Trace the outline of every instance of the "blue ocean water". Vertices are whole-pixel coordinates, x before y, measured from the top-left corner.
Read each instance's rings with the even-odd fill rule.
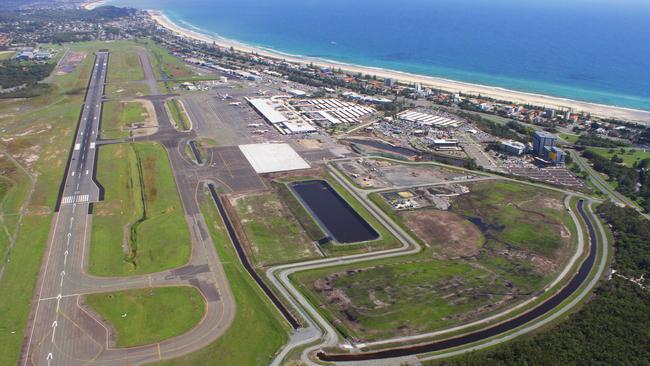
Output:
[[[288,53],[409,72],[523,91],[638,109],[650,110],[650,1],[641,0],[309,0],[111,0],[113,5],[162,10],[179,25],[199,28],[202,32]]]

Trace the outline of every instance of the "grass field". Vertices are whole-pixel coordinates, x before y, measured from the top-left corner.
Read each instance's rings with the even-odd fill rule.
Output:
[[[449,325],[463,323],[501,308],[508,292],[508,287],[501,277],[484,268],[465,262],[434,259],[432,251],[426,250],[420,254],[403,258],[377,261],[366,263],[298,273],[292,278],[300,284],[301,289],[333,323],[344,336],[362,340],[373,340],[402,335],[409,335],[442,328]]]
[[[133,124],[145,121],[149,116],[147,111],[142,104],[142,102],[136,101],[123,102],[119,101],[109,101],[104,104],[102,114],[101,137],[107,139],[112,139],[125,138],[130,136],[129,127]]]
[[[0,233],[0,258],[4,258],[8,242],[10,236],[14,235],[16,231],[21,208],[27,198],[28,198],[30,189],[30,178],[25,171],[6,155],[0,152]]]
[[[20,210],[24,202],[29,195],[30,185],[29,177],[12,162],[5,154],[0,157],[0,171],[2,174],[0,177],[0,263],[4,263],[4,259],[8,251],[11,239],[18,229]]]
[[[328,256],[337,256],[368,252],[396,247],[400,246],[400,242],[382,225],[378,222],[372,214],[366,210],[356,198],[342,186],[327,172],[313,172],[311,173],[299,173],[295,174],[291,173],[276,179],[276,183],[287,183],[307,180],[320,179],[326,180],[337,193],[365,220],[379,233],[380,238],[375,240],[365,242],[346,244],[339,244],[332,241],[328,243],[320,245],[321,250]],[[295,204],[293,195],[281,194],[279,196],[288,207]],[[299,210],[292,210],[299,221],[303,221],[304,213]]]
[[[253,245],[250,249],[254,263],[259,266],[269,266],[275,264],[299,261],[320,257],[317,249],[288,209],[284,206],[274,193],[265,193],[237,198],[235,206],[248,240]]]
[[[0,61],[5,60],[11,59],[14,56],[16,52],[14,51],[0,51]]]
[[[149,91],[148,87],[144,83],[124,82],[118,82],[114,83],[106,84],[105,93],[108,98],[123,98],[144,96],[149,95]]]
[[[198,324],[205,312],[205,302],[199,291],[192,287],[163,287],[132,290],[108,293],[86,295],[85,301],[90,307],[113,326],[116,333],[116,347],[129,347],[159,342],[166,339],[183,334]]]
[[[204,349],[183,357],[160,363],[160,365],[175,366],[211,366],[216,364],[234,366],[255,366],[268,364],[276,352],[288,339],[288,325],[250,277],[241,264],[228,237],[218,212],[211,199],[205,194],[201,203],[201,209],[210,230],[211,235],[215,243],[216,249],[223,266],[236,303],[237,309],[235,320],[224,335]]]
[[[143,40],[139,42],[146,47],[150,52],[152,56],[151,61],[153,65],[154,72],[159,80],[177,79],[188,78],[194,76],[194,74],[188,66],[184,64],[181,60],[171,55],[167,50],[151,41],[147,40]]]
[[[561,138],[568,142],[568,143],[575,144],[579,137],[579,135],[569,134],[563,133],[561,133],[559,134],[560,138]]]
[[[28,204],[26,214],[17,232],[17,237],[10,261],[7,265],[5,274],[0,283],[0,313],[4,315],[0,316],[0,364],[7,365],[16,364],[20,353],[24,332],[37,275],[39,271],[52,219],[52,210],[55,202],[75,127],[92,66],[92,57],[88,57],[69,74],[60,76],[54,75],[49,79],[51,89],[48,94],[28,99],[0,100],[0,135],[3,139],[0,143],[0,149],[4,152],[12,155],[31,175],[35,176],[35,187]],[[75,50],[92,51],[85,45],[79,45]]]
[[[167,108],[170,114],[170,117],[173,123],[181,130],[185,131],[191,129],[191,123],[187,114],[184,107],[180,101],[175,99],[170,99],[165,102]]]
[[[621,148],[612,149],[604,148],[589,148],[588,150],[610,159],[615,155],[619,157],[623,160],[623,164],[628,167],[633,167],[635,162],[639,162],[645,159],[650,159],[650,151],[643,149],[623,148],[624,152],[621,152]]]
[[[98,179],[105,188],[105,201],[99,203],[95,206],[89,267],[91,273],[105,276],[138,274],[155,272],[176,267],[186,263],[189,258],[190,248],[189,233],[165,149],[161,145],[152,143],[105,145],[99,150]]]
[[[394,212],[387,204],[378,206],[421,242],[430,245],[421,254],[298,273],[291,278],[343,335],[365,341],[437,330],[453,324],[461,324],[476,320],[512,306],[529,298],[553,278],[570,255],[575,239],[575,228],[562,203],[562,194],[512,182],[492,181],[469,184],[471,193],[453,199],[451,212],[432,209],[422,209]]]
[[[110,52],[109,58],[107,82],[109,83],[127,81],[142,80],[144,77],[144,73],[141,66],[140,59],[133,46],[128,46],[116,49]]]
[[[480,221],[479,226],[486,226],[484,230],[487,236],[495,238],[492,240],[488,239],[488,243],[500,247],[504,245],[517,249],[521,249],[552,257],[565,241],[562,236],[564,225],[570,222],[568,213],[564,210],[561,193],[511,182],[496,181],[469,184],[471,193],[467,195],[460,195],[453,203],[455,213]]]
[[[52,75],[48,80],[51,88],[47,94],[28,99],[12,99],[0,100],[0,150],[12,155],[35,179],[34,191],[30,197],[25,216],[17,233],[17,239],[4,275],[0,283],[0,352],[0,365],[16,365],[19,356],[37,275],[39,271],[52,219],[52,213],[82,103],[94,61],[93,52],[106,47],[111,52],[136,46],[133,42],[115,41],[111,42],[88,42],[67,44],[73,52],[84,52],[87,56],[71,73],[64,75]],[[63,52],[59,52],[53,62],[62,56]],[[137,86],[126,81],[120,84]]]
[[[276,193],[285,206],[289,209],[293,216],[299,223],[311,241],[319,241],[327,236],[307,210],[290,190],[287,185],[283,183],[273,182]]]

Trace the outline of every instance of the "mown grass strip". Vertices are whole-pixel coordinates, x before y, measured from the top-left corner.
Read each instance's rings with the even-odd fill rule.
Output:
[[[201,294],[193,287],[166,287],[141,289],[88,295],[85,299],[86,304],[113,326],[116,333],[116,346],[121,347],[129,347],[154,343],[180,335],[188,331],[200,322],[205,312],[205,301]]]
[[[169,111],[172,119],[178,128],[185,131],[189,130],[191,124],[187,115],[183,107],[178,100],[174,99],[166,100],[166,104]]]
[[[204,195],[200,206],[224,269],[237,306],[237,310],[235,319],[225,334],[204,349],[182,357],[159,363],[159,365],[176,366],[186,365],[199,366],[225,365],[240,366],[252,366],[265,365],[269,363],[279,348],[288,341],[288,326],[286,322],[272,305],[240,263],[229,239],[216,207],[208,196]]]

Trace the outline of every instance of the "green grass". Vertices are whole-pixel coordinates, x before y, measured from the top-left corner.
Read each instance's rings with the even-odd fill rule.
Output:
[[[14,51],[0,51],[0,61],[2,60],[6,60],[10,59],[14,56],[16,52]]]
[[[10,244],[11,238],[16,232],[20,216],[20,211],[29,194],[30,186],[29,176],[4,154],[0,155],[0,171],[2,174],[0,177],[0,263],[4,263],[4,259]]]
[[[292,278],[301,290],[344,336],[368,340],[433,331],[479,319],[512,306],[527,299],[552,279],[570,254],[576,239],[576,228],[562,205],[562,194],[511,182],[491,181],[470,184],[471,193],[459,197],[452,204],[454,213],[480,218],[488,225],[492,225],[481,239],[483,248],[470,255],[453,259],[444,259],[445,245],[451,245],[446,239],[433,237],[419,238],[420,242],[429,242],[432,248],[415,255],[297,273]],[[525,256],[501,254],[507,241],[510,251],[515,250],[555,258],[557,265],[553,270],[538,268]],[[403,219],[402,213],[396,213],[377,195],[371,195],[371,199],[406,231],[410,231]],[[572,233],[572,240],[559,238],[559,231],[562,224]],[[516,295],[505,303],[499,303],[508,292]],[[345,295],[337,301],[333,288]],[[426,213],[430,208],[412,211]],[[468,226],[474,224],[459,216]],[[477,309],[483,309],[478,313],[473,313]]]
[[[171,118],[175,125],[181,130],[185,131],[190,130],[191,124],[188,117],[186,112],[180,101],[174,99],[170,99],[165,102]]]
[[[541,205],[542,200],[552,200],[560,203],[562,199],[562,193],[537,188],[512,182],[495,181],[470,184],[470,194],[460,196],[454,201],[455,211],[465,216],[479,217],[487,224],[492,226],[490,232],[497,240],[504,241],[509,245],[519,248],[530,250],[543,255],[552,255],[562,242],[557,227],[563,223],[556,214],[558,210]],[[569,215],[563,211],[559,217]]]
[[[0,172],[2,172],[2,176],[0,176],[0,231],[5,231],[12,236],[15,232],[21,208],[28,197],[30,188],[30,182],[29,177],[24,171],[4,154],[0,158]],[[5,251],[0,243],[0,258],[4,258]]]
[[[279,348],[288,341],[288,325],[269,301],[242,266],[228,237],[218,212],[211,199],[205,194],[201,203],[201,209],[207,223],[219,257],[223,264],[224,269],[237,306],[237,311],[234,321],[225,333],[213,343],[201,350],[185,356],[160,363],[159,365],[174,365],[211,366],[216,364],[234,366],[255,366],[268,364]]]
[[[30,198],[25,217],[17,232],[17,239],[4,276],[0,282],[0,343],[0,364],[7,365],[16,364],[19,356],[36,280],[41,264],[52,218],[52,210],[55,202],[69,150],[92,65],[92,57],[87,57],[72,73],[60,76],[54,75],[50,79],[51,90],[48,94],[28,99],[0,101],[0,114],[11,113],[0,120],[1,136],[11,138],[0,143],[1,148],[15,156],[22,154],[35,154],[39,159],[29,165],[29,171],[36,173],[35,189]],[[21,136],[15,136],[31,130],[32,132]]]
[[[87,295],[85,301],[90,307],[113,326],[116,334],[116,347],[129,347],[154,343],[180,335],[188,331],[199,323],[205,312],[205,302],[201,294],[193,287],[162,287]]]
[[[107,98],[123,98],[145,96],[149,94],[149,89],[144,83],[122,82],[107,84],[105,89],[105,93]]]
[[[188,78],[194,75],[190,68],[179,59],[170,54],[166,49],[152,41],[146,39],[138,41],[150,51],[153,70],[156,76],[160,80],[183,78]]]
[[[148,113],[142,103],[138,101],[120,102],[116,101],[109,101],[104,104],[102,115],[101,137],[107,139],[112,139],[125,138],[130,136],[130,131],[129,129],[132,124],[143,122],[148,118]]]
[[[250,252],[256,265],[261,266],[269,266],[275,264],[299,261],[315,258],[319,255],[314,245],[307,236],[300,225],[294,218],[291,213],[280,201],[274,193],[265,193],[238,198],[236,204],[236,210],[247,237],[252,246]]]
[[[503,296],[499,294],[508,290],[499,276],[469,263],[433,259],[431,250],[415,255],[297,273],[290,278],[299,284],[301,290],[345,337],[353,337],[362,340],[374,340],[435,330],[474,319],[465,319],[465,314],[482,306],[497,303]],[[343,292],[350,301],[353,305],[345,308],[327,300],[333,293],[316,289],[317,280],[321,285],[328,278],[331,286]],[[484,310],[484,315],[500,309],[496,307]]]
[[[281,179],[276,183],[287,183],[308,180],[319,179],[326,180],[337,193],[365,220],[379,233],[380,238],[375,240],[365,242],[345,244],[339,244],[332,241],[326,244],[320,245],[321,250],[328,256],[337,256],[368,252],[385,249],[394,248],[400,246],[400,242],[367,210],[363,206],[357,199],[333,178],[328,172],[296,177],[292,177],[288,179]],[[300,222],[305,214],[296,209],[294,214]],[[283,200],[290,208],[296,204],[291,203],[290,200]],[[286,194],[279,197],[287,197]]]
[[[564,133],[561,133],[560,132],[559,137],[571,144],[575,144],[579,137],[579,135],[569,134]]]
[[[52,75],[49,79],[51,89],[48,93],[34,98],[0,100],[0,136],[7,139],[0,141],[0,148],[14,156],[25,154],[37,156],[37,160],[29,164],[28,170],[35,176],[35,189],[30,198],[25,217],[17,232],[17,239],[4,276],[0,283],[0,341],[0,365],[12,365],[17,363],[20,352],[37,276],[41,265],[53,215],[52,213],[70,147],[94,60],[92,53],[102,48],[107,48],[112,51],[122,48],[134,47],[134,42],[116,41],[112,42],[88,42],[67,44],[73,51],[86,53],[87,57],[71,73],[64,75]],[[53,63],[62,56],[63,52],[59,52]]]
[[[133,47],[125,47],[127,48],[122,48],[112,51],[109,55],[108,73],[107,82],[110,83],[124,81],[143,80],[144,75],[138,54],[135,51]]]
[[[324,238],[326,235],[314,219],[305,208],[298,200],[285,183],[272,182],[278,196],[284,204],[291,212],[293,216],[299,223],[311,241],[318,241]]]
[[[628,167],[633,167],[635,162],[639,162],[645,159],[650,159],[650,151],[645,149],[623,148],[625,152],[621,153],[621,148],[607,149],[609,148],[589,148],[588,150],[600,155],[608,159],[610,159],[615,155],[623,159],[623,164]]]
[[[125,144],[102,146],[99,151],[98,180],[106,188],[105,201],[95,205],[89,266],[90,273],[105,276],[151,273],[180,266],[187,262],[190,252],[190,242],[189,233],[182,208],[166,153],[163,147],[156,143],[138,143],[129,145]],[[124,250],[124,243],[129,243],[129,250]]]

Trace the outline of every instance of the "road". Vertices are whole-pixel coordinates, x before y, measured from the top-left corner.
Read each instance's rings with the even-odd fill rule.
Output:
[[[607,196],[614,202],[621,205],[631,207],[638,211],[642,215],[648,219],[650,219],[650,215],[647,214],[633,202],[622,194],[610,186],[603,178],[603,177],[590,166],[587,161],[574,151],[571,151],[571,157],[579,166],[581,170],[585,171],[589,176],[592,182],[601,192]]]
[[[105,52],[98,52],[78,126],[49,237],[46,254],[39,276],[20,361],[20,365],[108,365],[141,364],[180,356],[203,348],[223,334],[234,319],[235,304],[222,267],[198,205],[197,197],[203,173],[182,155],[180,147],[189,135],[174,131],[164,108],[164,97],[152,97],[159,123],[158,132],[146,139],[160,141],[167,149],[190,233],[192,249],[190,262],[179,268],[148,275],[125,277],[95,277],[87,274],[87,268],[92,222],[92,204],[102,199],[101,188],[94,181],[97,150],[102,141],[98,139],[106,72],[109,55]],[[114,331],[82,302],[85,294],[174,285],[195,286],[206,300],[205,315],[198,325],[185,334],[158,343],[130,348],[116,348]],[[153,91],[157,92],[156,84],[150,81]]]
[[[420,250],[419,245],[398,226],[388,219],[383,212],[366,199],[367,192],[353,186],[335,169],[330,168],[331,175],[350,192],[381,222],[403,243],[402,247],[386,251],[336,258],[330,258],[301,263],[278,266],[270,268],[266,274],[269,279],[297,310],[306,321],[307,325],[302,329],[294,334],[290,341],[274,360],[272,365],[280,365],[283,358],[295,349],[306,346],[311,343],[318,342],[317,346],[311,346],[305,349],[302,354],[302,361],[308,364],[315,364],[309,357],[309,352],[315,352],[326,347],[341,346],[359,350],[370,345],[357,345],[351,344],[346,341],[341,342],[337,333],[328,321],[322,317],[318,311],[300,292],[290,281],[289,277],[296,272],[364,261],[416,253]],[[484,319],[471,324],[442,331],[414,337],[403,337],[377,342],[375,346],[385,344],[405,342],[428,338],[489,322],[491,319]],[[395,358],[391,358],[380,363],[388,362],[388,364],[405,361],[413,361],[415,356],[407,353],[394,354]],[[581,234],[576,252],[568,263],[572,267],[583,253],[585,246]],[[554,286],[563,279],[574,275],[570,269],[565,269],[558,276],[547,288]],[[539,327],[538,322],[534,321],[523,325],[517,330],[518,335]],[[592,280],[588,285],[580,289],[579,297],[584,297],[596,284]],[[572,301],[570,304],[552,309],[563,314],[578,303]],[[605,249],[598,264],[598,278],[604,269],[606,256]],[[602,248],[607,249],[607,240],[598,221],[594,218],[601,234]],[[490,318],[502,317],[516,309],[509,309]],[[571,216],[576,225],[580,225],[575,214],[571,211]],[[384,358],[387,354],[379,354],[377,358]],[[380,362],[374,358],[372,362]],[[471,347],[476,349],[481,345]],[[573,194],[565,191],[567,195]],[[567,198],[564,204],[568,204]]]

